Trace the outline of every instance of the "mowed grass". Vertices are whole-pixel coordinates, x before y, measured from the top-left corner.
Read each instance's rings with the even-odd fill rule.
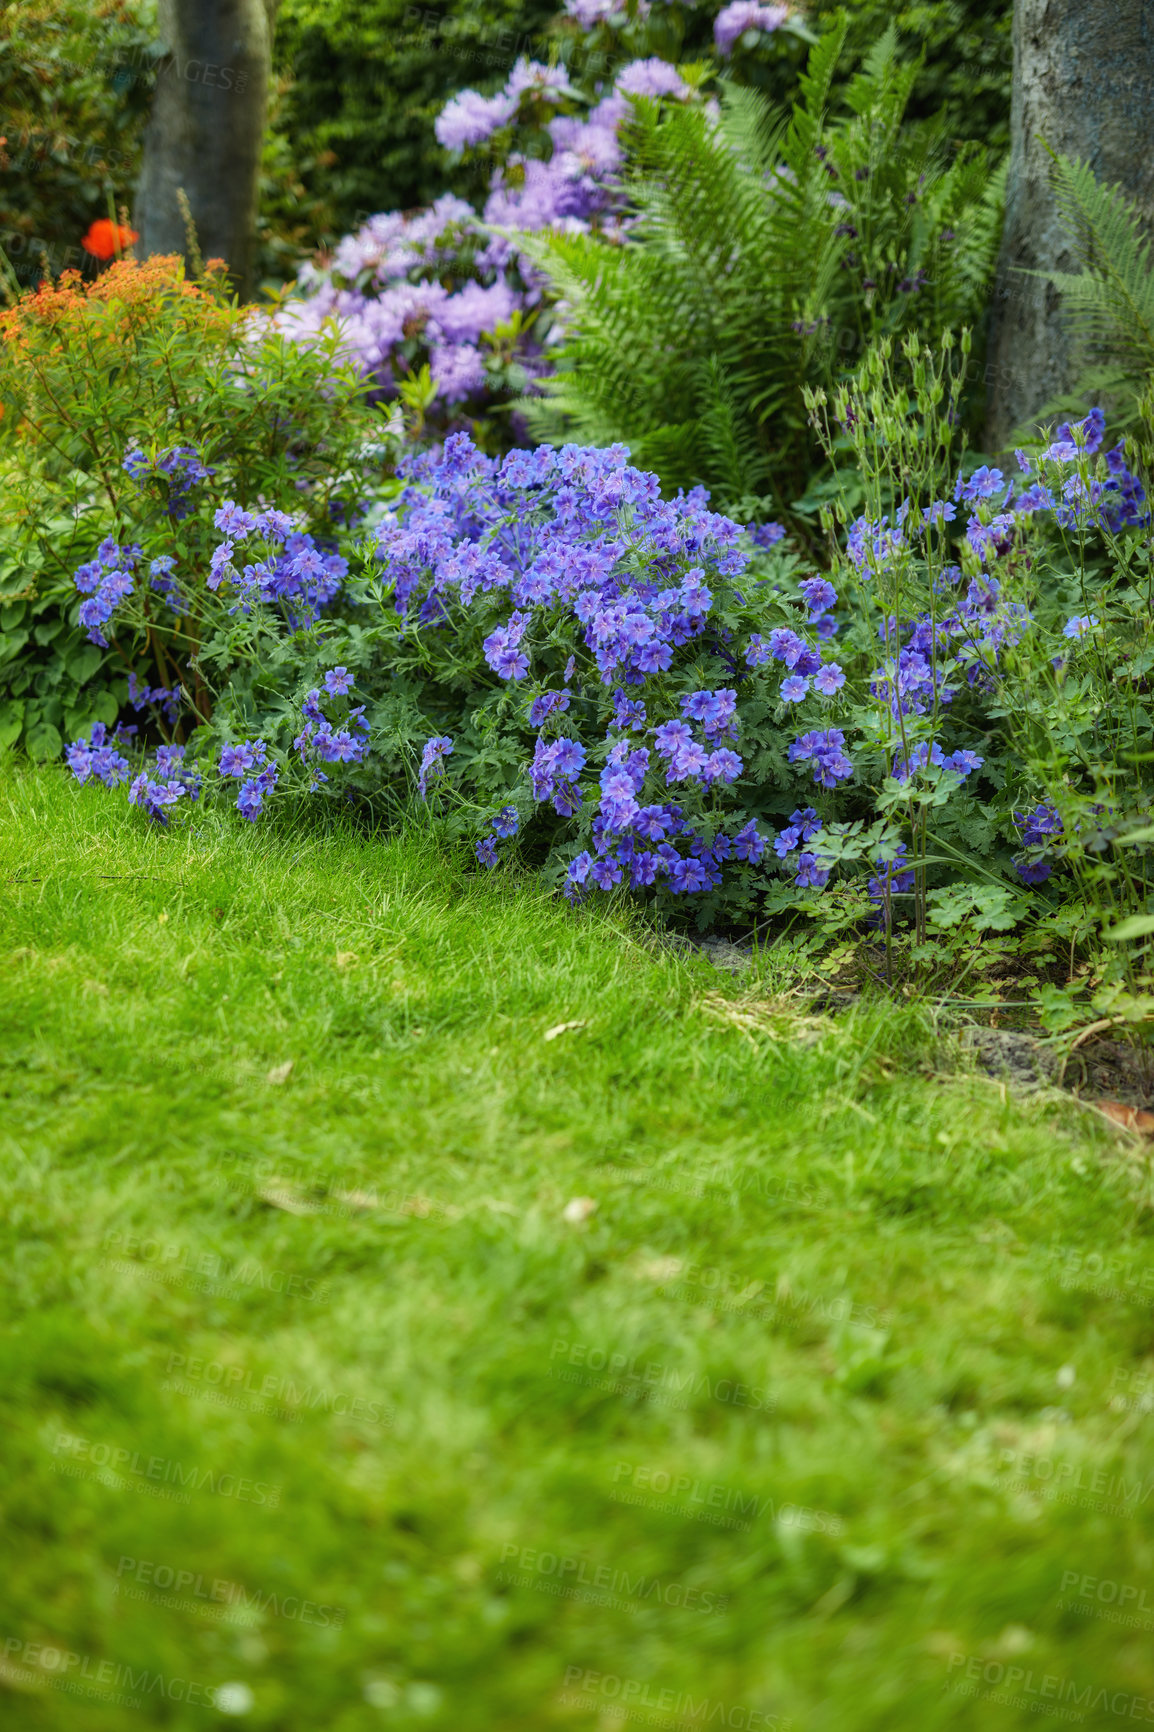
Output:
[[[1041,1711],[1097,1727],[1144,1720],[1154,1689],[1154,1417],[1154,1270],[1145,1154],[1074,1102],[1018,1099],[960,1067],[921,1011],[884,1002],[829,1020],[783,1002],[771,966],[746,983],[653,945],[626,910],[575,913],[514,874],[477,875],[418,836],[364,839],[340,828],[260,829],[196,813],[188,831],[155,832],[118,797],[8,765],[0,774],[0,1157],[3,1185],[3,1723],[31,1732],[242,1725],[271,1730],[782,1727],[804,1732],[1035,1726]],[[564,1214],[577,1197],[599,1205],[582,1223]]]

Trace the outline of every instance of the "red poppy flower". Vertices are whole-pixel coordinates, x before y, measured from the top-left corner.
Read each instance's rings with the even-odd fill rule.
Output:
[[[88,253],[101,260],[108,260],[127,250],[138,238],[138,233],[130,228],[116,224],[107,218],[94,221],[80,243]]]

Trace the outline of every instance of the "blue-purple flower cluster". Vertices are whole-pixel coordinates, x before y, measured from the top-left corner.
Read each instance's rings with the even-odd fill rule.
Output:
[[[277,784],[279,777],[278,765],[270,758],[268,744],[262,739],[258,738],[252,741],[242,741],[235,744],[226,744],[221,751],[218,765],[219,773],[224,777],[238,780],[242,783],[236,800],[236,808],[249,822],[255,822],[261,811],[265,797]]]
[[[254,604],[281,605],[290,626],[314,623],[321,611],[335,599],[348,572],[348,562],[338,554],[321,552],[313,536],[303,532],[297,519],[280,509],[268,509],[253,513],[226,499],[214,515],[214,525],[225,538],[212,553],[207,585],[213,591],[228,581],[240,598],[232,610],[250,612]],[[265,542],[264,554],[238,568],[234,558],[238,546],[255,539]]]
[[[133,574],[142,557],[142,549],[136,544],[122,546],[109,536],[99,546],[95,558],[79,567],[74,576],[75,588],[88,599],[81,602],[78,613],[79,623],[85,627],[90,641],[103,647],[109,647],[103,630],[117,609],[134,591]]]
[[[344,665],[339,665],[325,673],[323,680],[324,696],[319,688],[310,689],[302,705],[304,725],[292,744],[304,766],[312,762],[313,771],[310,791],[329,780],[328,775],[317,767],[321,763],[333,764],[362,762],[368,754],[369,725],[365,717],[365,705],[348,705],[347,698],[353,686],[352,676]],[[342,713],[334,720],[321,708],[324,702],[337,704]]]
[[[147,767],[139,772],[130,785],[128,796],[130,803],[138,806],[156,821],[164,825],[168,824],[168,810],[184,797],[195,803],[200,797],[202,782],[198,772],[184,767],[185,746],[162,744],[156,748],[154,772],[150,774]]]
[[[398,612],[419,626],[466,636],[472,616],[501,616],[480,638],[485,665],[500,682],[538,687],[521,712],[535,735],[522,767],[532,800],[579,824],[592,846],[579,850],[567,869],[570,892],[663,882],[676,894],[716,888],[724,861],[756,864],[765,846],[754,818],[725,830],[717,795],[740,781],[738,685],[686,685],[688,670],[715,660],[745,680],[730,628],[719,620],[714,591],[742,573],[751,555],[740,525],[710,511],[702,489],[664,501],[656,478],[629,466],[624,448],[517,451],[500,461],[482,456],[465,435],[452,435],[440,459],[414,458],[396,518],[378,533],[378,554]],[[418,782],[422,795],[443,771],[452,741],[438,735],[425,745]],[[478,845],[478,859],[492,865],[503,829],[495,824]],[[583,777],[595,764],[596,800]],[[599,741],[588,732],[590,715],[605,732]],[[581,707],[581,725],[569,724],[574,701]],[[662,797],[677,785],[680,804]]]
[[[1048,803],[1041,803],[1031,812],[1022,810],[1013,812],[1014,821],[1018,828],[1024,851],[1014,858],[1015,869],[1024,883],[1033,886],[1046,881],[1053,871],[1054,857],[1052,850],[1064,833],[1063,820],[1055,807]]]
[[[497,841],[511,839],[520,830],[520,816],[515,805],[506,804],[491,818],[489,832],[476,843],[475,851],[478,862],[489,869],[498,863]]]
[[[150,687],[139,680],[135,672],[130,672],[128,678],[128,701],[135,712],[148,708],[160,713],[170,725],[175,724],[181,708],[183,695],[179,686],[168,688],[161,686]]]
[[[172,521],[183,521],[191,512],[190,496],[194,488],[212,477],[216,472],[214,467],[205,465],[196,449],[191,446],[172,447],[149,458],[139,445],[133,445],[126,454],[121,466],[141,488],[152,478],[161,477],[167,484],[167,511]]]
[[[77,781],[82,785],[93,775],[111,789],[127,779],[130,772],[128,760],[118,753],[108,737],[105,724],[98,722],[93,725],[88,738],[75,740],[66,748],[65,758]]]

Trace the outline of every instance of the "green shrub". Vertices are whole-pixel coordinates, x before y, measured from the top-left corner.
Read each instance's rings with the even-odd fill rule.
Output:
[[[0,147],[0,243],[11,267],[1,291],[29,287],[46,272],[94,265],[80,244],[90,225],[129,204],[139,167],[140,141],[151,95],[155,49],[152,26],[155,6],[148,0],[20,0],[0,7],[0,88],[5,92]]]
[[[212,517],[224,498],[288,510],[326,558],[350,531],[350,489],[361,499],[367,472],[379,475],[390,450],[380,415],[364,406],[362,386],[335,358],[332,344],[293,345],[252,325],[251,315],[226,300],[216,279],[188,283],[175,260],[153,258],[140,265],[125,259],[87,286],[74,276],[25,296],[0,317],[0,396],[5,434],[0,463],[7,505],[0,555],[0,665],[5,669],[0,738],[44,759],[95,722],[111,727],[138,690],[166,693],[147,706],[146,729],[169,742],[183,739],[184,717],[206,720],[236,659],[255,660],[248,610],[233,618],[216,596],[208,555],[219,540]],[[106,634],[94,561],[133,578]],[[299,584],[271,611],[284,631],[309,611]],[[174,562],[159,576],[147,567],[155,556]],[[119,561],[99,549],[129,549]]]

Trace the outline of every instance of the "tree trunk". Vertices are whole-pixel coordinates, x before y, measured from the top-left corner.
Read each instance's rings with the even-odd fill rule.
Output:
[[[254,292],[259,171],[270,77],[272,29],[277,0],[159,0],[159,30],[169,52],[159,71],[153,107],[144,142],[144,161],[134,221],[140,235],[138,256],[179,253],[191,264],[185,218],[177,195],[182,189],[190,206],[200,257],[225,259],[238,294],[247,299]]]
[[[1117,185],[1154,220],[1154,154],[1149,147],[1154,115],[1154,0],[1015,0],[1013,42],[1014,64],[1011,125],[1011,152],[1004,231],[991,319],[987,449],[1004,451],[1016,428],[1031,421],[1047,401],[1072,388],[1077,363],[1061,317],[1060,298],[1051,284],[1020,274],[1022,270],[1075,271],[1080,267],[1057,215],[1050,187],[1048,146],[1057,153],[1088,163],[1100,181]]]

